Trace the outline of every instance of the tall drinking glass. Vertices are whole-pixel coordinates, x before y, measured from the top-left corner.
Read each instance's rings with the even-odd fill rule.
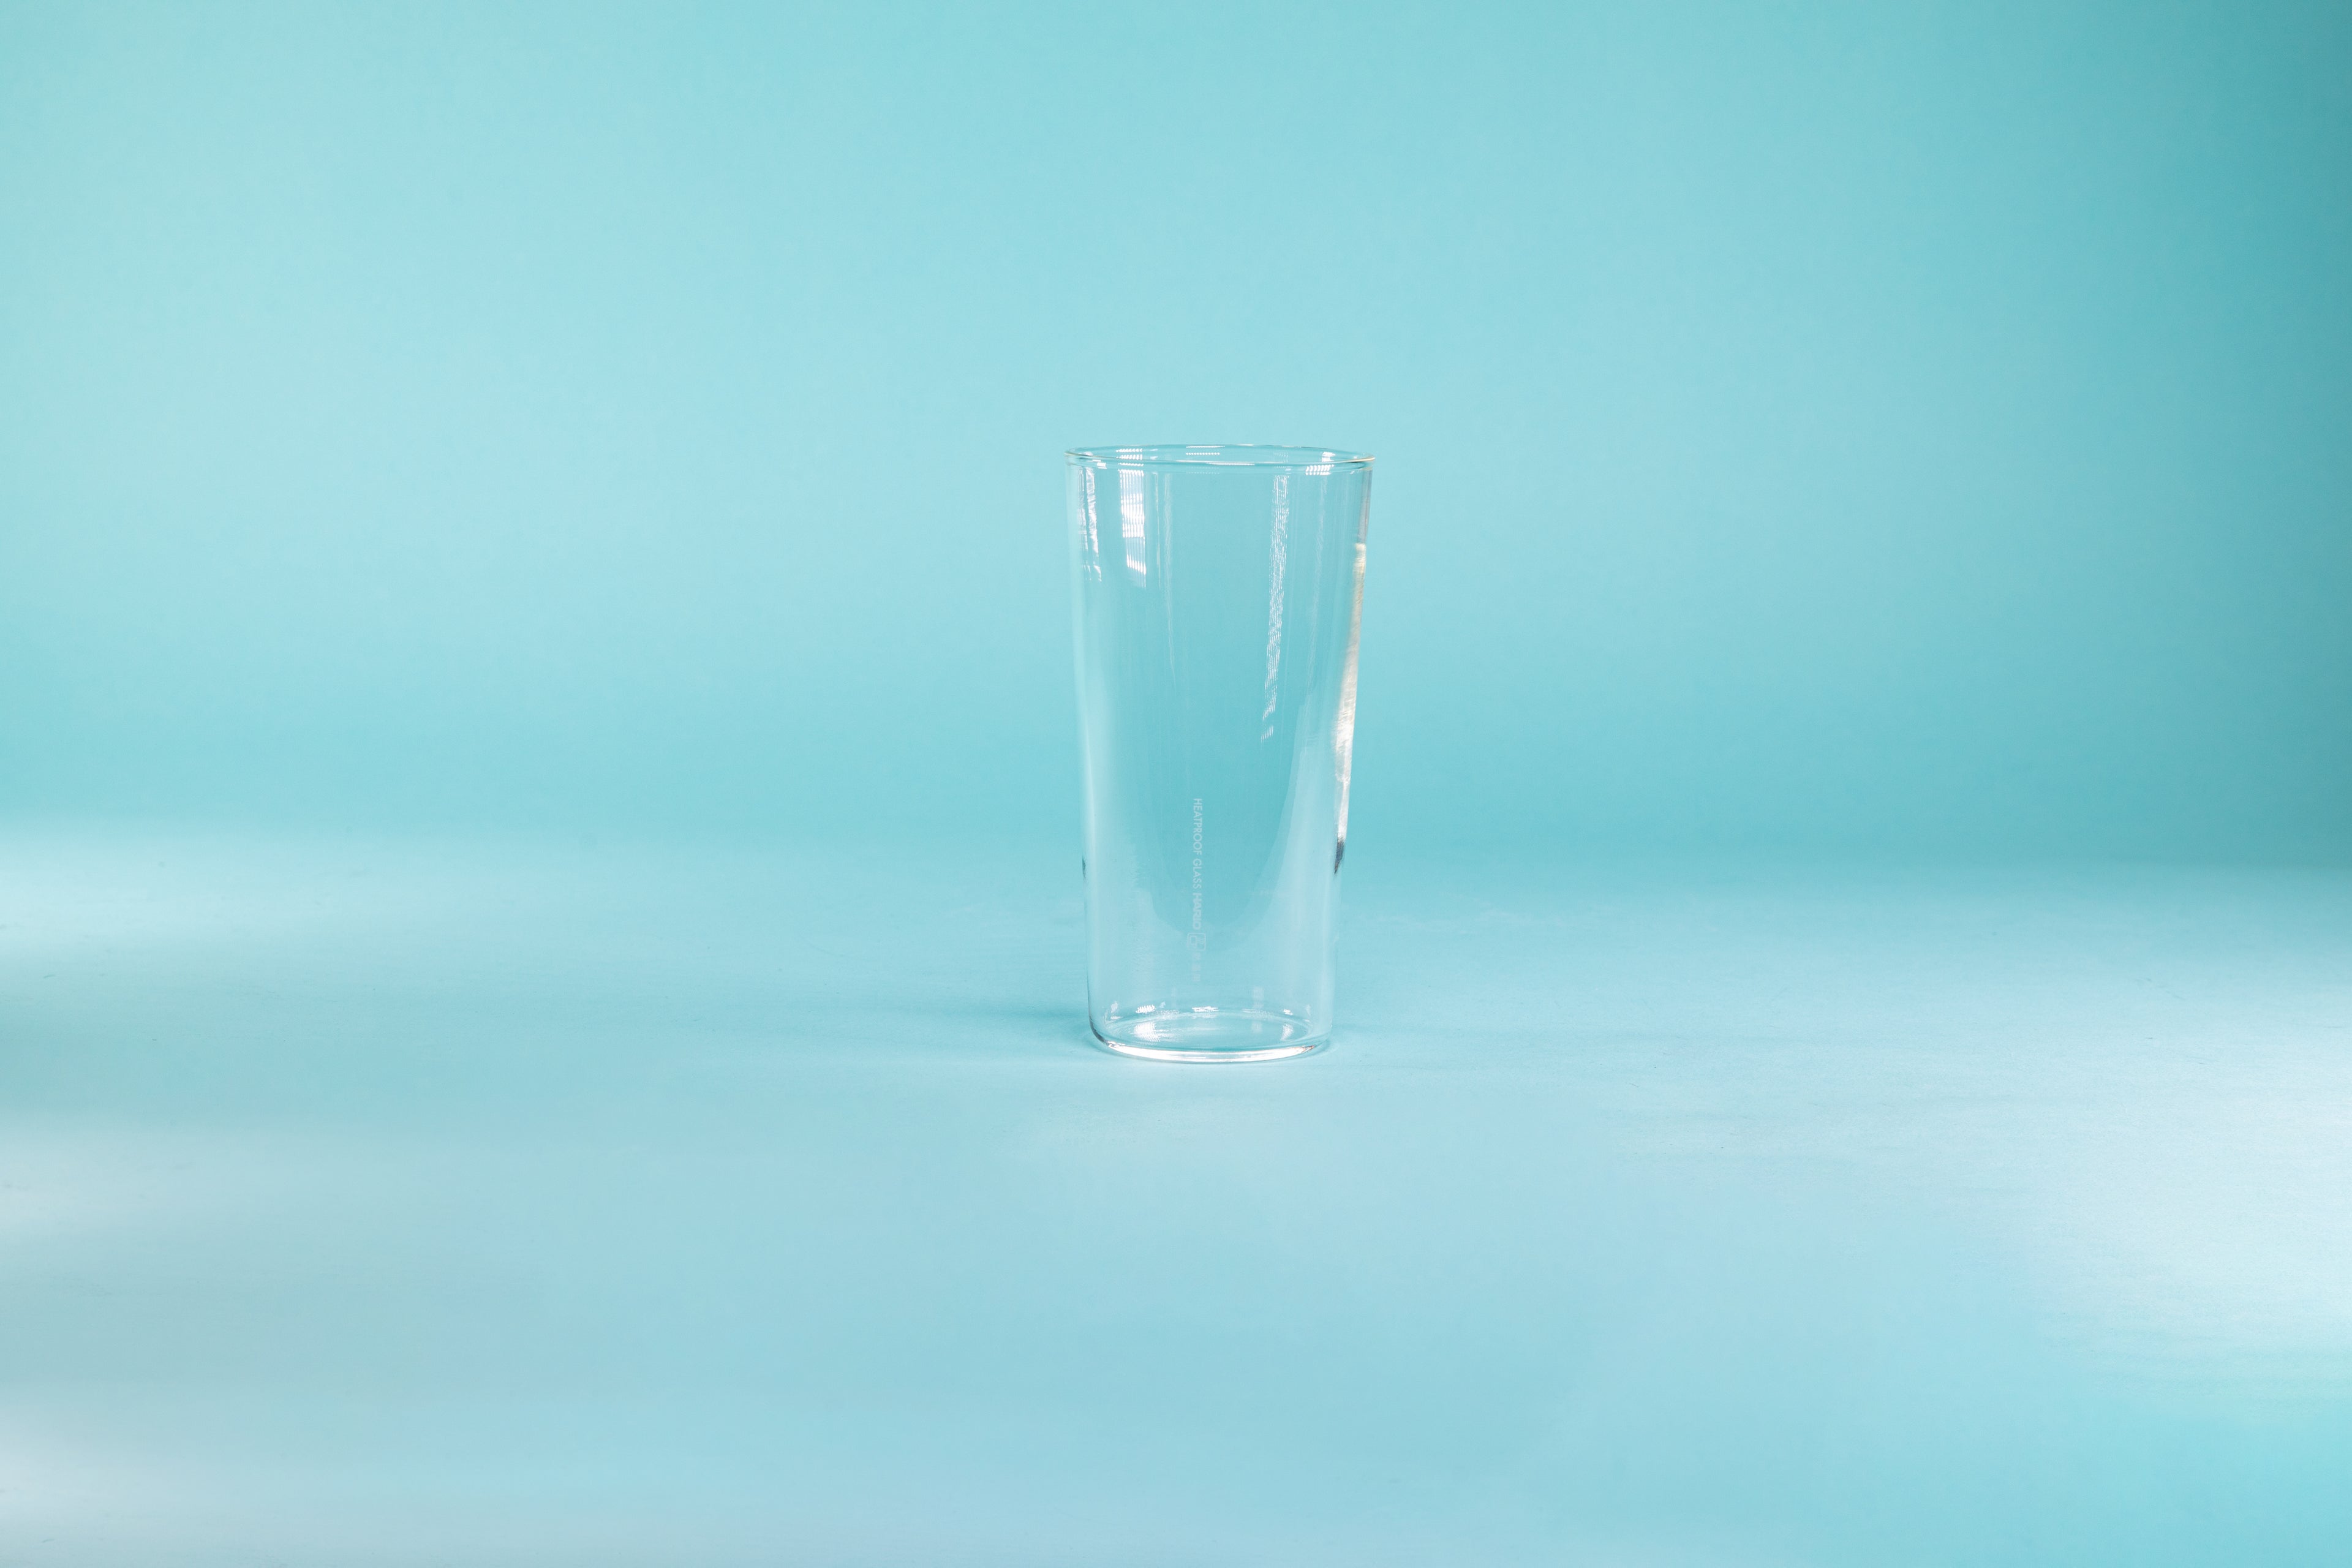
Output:
[[[1075,545],[1076,629],[1082,742],[1090,1026],[1113,1051],[1166,1061],[1267,1060],[1315,1050],[1331,1031],[1338,876],[1344,849],[1371,458],[1313,447],[1230,446],[1108,447],[1067,452],[1067,507]]]

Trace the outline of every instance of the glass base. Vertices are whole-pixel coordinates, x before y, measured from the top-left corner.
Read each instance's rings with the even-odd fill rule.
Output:
[[[1284,1059],[1310,1054],[1328,1044],[1328,1034],[1314,1033],[1307,1020],[1275,1010],[1200,1007],[1190,1009],[1151,1009],[1090,1021],[1097,1041],[1111,1051],[1136,1058],[1176,1062],[1251,1062]]]

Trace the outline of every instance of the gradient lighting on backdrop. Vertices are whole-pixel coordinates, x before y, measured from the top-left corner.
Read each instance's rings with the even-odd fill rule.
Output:
[[[0,801],[23,813],[744,829],[807,836],[1074,837],[1075,787],[1057,453],[1087,440],[1310,440],[1374,450],[1384,463],[1367,612],[1357,833],[1364,845],[2291,858],[2352,854],[2352,442],[2346,16],[2333,6],[1182,8],[16,6],[0,20]]]
[[[33,1568],[854,1563],[2333,1568],[2352,1559],[2352,13],[2326,5],[1042,6],[0,5],[0,1560]],[[1087,1048],[1064,447],[1188,440],[1316,443],[1377,454],[1333,1049],[1295,1065],[1187,1069]]]

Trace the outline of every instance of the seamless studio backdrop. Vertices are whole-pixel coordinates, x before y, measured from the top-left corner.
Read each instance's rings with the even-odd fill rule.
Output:
[[[2339,1568],[2352,1559],[2352,7],[2278,3],[1418,5],[0,4],[0,1561],[30,1568],[1013,1565]],[[1197,1068],[1118,1061],[1087,1045],[1064,447],[1176,441],[1314,443],[1376,453],[1334,1049],[1290,1065]]]
[[[2352,16],[2335,5],[1258,6],[101,6],[0,4],[0,806],[12,819],[1023,843],[1066,854],[1076,805],[1058,450],[1081,441],[1316,440],[1377,452],[1356,797],[1357,852],[2341,861],[2352,856]]]

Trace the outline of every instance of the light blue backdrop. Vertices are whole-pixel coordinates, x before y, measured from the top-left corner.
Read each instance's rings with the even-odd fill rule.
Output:
[[[0,810],[878,837],[1072,835],[1075,796],[1057,450],[1076,440],[1319,440],[1378,452],[1355,826],[1360,850],[1454,845],[2343,858],[2352,842],[2352,28],[2341,5],[1099,7],[108,7],[0,5]]]
[[[0,5],[0,1559],[26,1568],[810,1563],[1414,1568],[1567,1563],[1676,1568],[2337,1568],[2352,1560],[2350,873],[2144,865],[1730,867],[1733,854],[2352,859],[2352,9],[2259,4],[1232,7]],[[1087,1050],[1060,448],[1075,441],[1321,441],[1378,451],[1338,1048],[1291,1068],[1193,1072]]]

